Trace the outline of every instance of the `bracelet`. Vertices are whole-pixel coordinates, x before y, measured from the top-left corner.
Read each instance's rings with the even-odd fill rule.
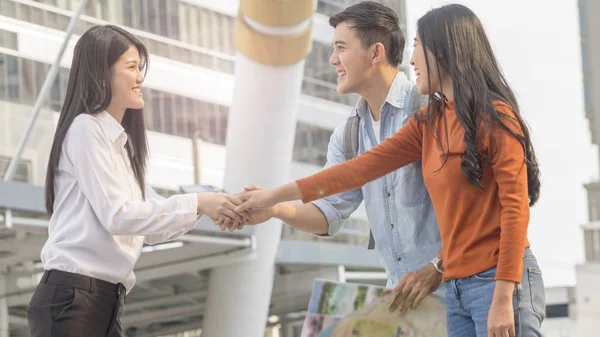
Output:
[[[431,264],[433,264],[435,269],[440,273],[443,274],[444,272],[442,264],[442,259],[435,257],[431,262]]]

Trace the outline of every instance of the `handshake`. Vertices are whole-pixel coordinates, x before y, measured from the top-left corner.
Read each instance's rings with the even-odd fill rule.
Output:
[[[244,225],[255,225],[266,221],[273,217],[272,207],[276,204],[271,191],[262,189],[253,185],[244,188],[243,192],[233,194],[221,193],[199,193],[197,201],[198,207],[198,212],[211,218],[214,223],[223,231],[228,229],[231,233],[236,230],[242,229]]]

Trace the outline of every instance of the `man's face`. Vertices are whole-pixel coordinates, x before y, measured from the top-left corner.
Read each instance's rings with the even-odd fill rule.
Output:
[[[370,48],[365,49],[356,35],[356,32],[345,21],[336,26],[334,33],[332,45],[333,47],[333,52],[330,59],[330,63],[334,66],[338,74],[337,83],[337,91],[340,94],[355,93],[360,93],[361,87],[365,85],[370,76],[370,71],[373,65],[370,55]]]

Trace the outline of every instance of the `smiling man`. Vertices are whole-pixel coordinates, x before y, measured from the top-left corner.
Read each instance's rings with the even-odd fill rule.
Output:
[[[372,234],[370,246],[375,245],[388,277],[387,287],[395,286],[398,296],[391,309],[400,308],[400,312],[404,312],[420,303],[423,298],[438,288],[442,273],[440,236],[432,204],[425,186],[419,161],[402,168],[360,188],[308,204],[292,203],[281,203],[266,211],[255,213],[253,224],[262,223],[273,216],[298,229],[319,235],[334,236],[364,200]],[[414,86],[399,69],[406,39],[400,27],[397,13],[390,8],[372,1],[365,1],[348,8],[330,18],[330,25],[335,28],[332,44],[333,50],[330,62],[338,73],[337,91],[341,94],[355,93],[361,96],[350,117],[335,129],[329,144],[326,167],[332,166],[370,149],[399,130],[420,107],[422,100]],[[357,142],[357,150],[352,154],[349,146],[353,139]],[[357,134],[355,138],[347,136],[353,132]]]

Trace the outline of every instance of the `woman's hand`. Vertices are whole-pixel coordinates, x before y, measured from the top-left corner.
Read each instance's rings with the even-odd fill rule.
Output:
[[[269,208],[277,204],[276,197],[274,190],[252,190],[239,193],[238,195],[243,201],[243,203],[235,208],[235,212],[247,212],[251,213],[259,210]]]
[[[488,328],[488,337],[515,337],[514,311],[513,306],[513,293],[515,284],[513,282],[498,280],[500,281],[496,281],[496,287],[494,291],[494,295],[488,315],[488,320],[487,324]]]
[[[235,210],[237,206],[242,204],[243,200],[238,196],[222,193],[204,192],[206,193],[199,193],[197,199],[198,212],[203,214],[213,219],[225,218],[235,222],[242,223],[249,219],[248,212],[236,212]]]

